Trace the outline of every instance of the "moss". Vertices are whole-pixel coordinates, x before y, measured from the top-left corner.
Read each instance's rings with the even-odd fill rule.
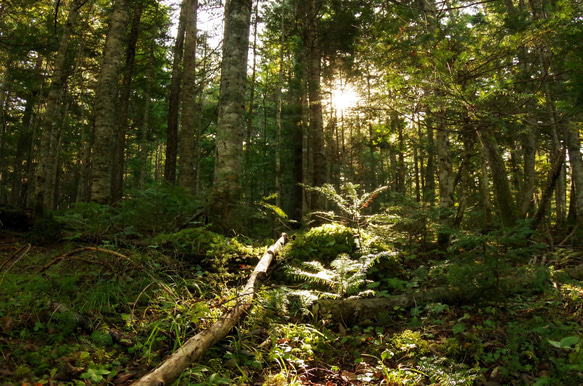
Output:
[[[287,255],[290,257],[305,261],[312,261],[316,260],[324,263],[328,263],[335,259],[339,254],[350,254],[354,253],[357,247],[355,239],[355,232],[350,228],[337,224],[326,224],[312,229],[311,229],[303,235],[298,237],[291,245]]]
[[[203,255],[221,256],[228,255],[250,255],[254,253],[253,248],[248,247],[237,240],[226,237],[203,228],[188,228],[172,234],[165,234],[159,235],[156,239],[157,242],[181,252],[193,253]]]

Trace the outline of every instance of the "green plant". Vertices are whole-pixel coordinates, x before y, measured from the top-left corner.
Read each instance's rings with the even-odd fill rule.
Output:
[[[477,382],[480,375],[480,368],[472,368],[462,363],[456,363],[449,359],[444,357],[424,357],[419,360],[417,366],[430,380],[431,384],[452,385],[473,385]]]
[[[365,209],[369,207],[376,197],[382,192],[389,188],[386,186],[379,187],[371,192],[363,192],[359,195],[359,185],[347,182],[341,186],[339,192],[332,184],[325,184],[320,187],[313,187],[302,185],[307,191],[315,191],[321,194],[327,199],[335,203],[342,213],[338,219],[334,213],[328,212],[315,212],[314,215],[321,215],[327,218],[337,221],[346,222],[352,227],[357,228],[357,234],[360,240],[361,234],[361,230],[367,223],[366,218],[361,214]]]
[[[80,375],[82,379],[86,379],[91,382],[98,383],[99,383],[105,380],[105,376],[113,376],[112,371],[104,369],[99,369],[89,368],[87,371]]]
[[[65,229],[73,232],[66,237],[70,239],[76,239],[82,236],[101,240],[104,235],[110,236],[114,235],[123,237],[156,234],[163,232],[173,232],[184,226],[195,222],[194,215],[203,206],[200,202],[185,192],[182,188],[168,184],[151,185],[147,190],[137,190],[129,191],[124,199],[115,206],[101,205],[94,203],[77,203],[70,209],[55,213],[55,219],[64,225]],[[144,221],[145,217],[149,221]]]
[[[344,253],[348,254],[352,254],[356,249],[355,235],[352,229],[339,224],[323,224],[325,225],[313,228],[304,234],[299,236],[291,243],[286,248],[286,256],[293,259],[297,259],[303,261],[311,261],[316,260],[325,263],[329,263],[339,255]]]
[[[370,290],[360,290],[364,285],[371,282],[365,278],[368,270],[377,260],[377,255],[370,255],[362,256],[357,259],[352,259],[346,254],[342,254],[330,263],[331,269],[326,268],[318,261],[304,262],[302,268],[293,266],[288,267],[287,273],[295,278],[322,285],[329,290],[336,296],[355,295],[364,296],[373,292]]]

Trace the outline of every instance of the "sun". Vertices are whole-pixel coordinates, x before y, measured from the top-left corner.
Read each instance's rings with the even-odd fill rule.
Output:
[[[331,95],[332,104],[335,109],[341,111],[345,111],[356,107],[360,101],[360,97],[357,91],[350,85],[345,85],[343,86],[338,86],[332,90]]]

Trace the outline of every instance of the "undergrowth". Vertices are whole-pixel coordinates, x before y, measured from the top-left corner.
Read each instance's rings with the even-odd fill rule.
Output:
[[[451,242],[448,249],[439,249],[432,242],[433,217],[424,208],[409,203],[410,222],[401,226],[400,218],[407,213],[387,204],[379,215],[352,217],[363,221],[356,229],[339,216],[338,221],[298,233],[276,260],[264,286],[259,289],[252,308],[234,329],[180,376],[179,385],[291,385],[314,384],[470,385],[487,384],[540,385],[583,385],[583,352],[581,318],[583,314],[583,287],[577,276],[581,252],[566,248],[551,249],[539,242],[526,223],[520,223],[514,228],[484,233],[467,228],[449,232]],[[163,218],[172,223],[143,231],[138,243],[132,243],[136,220],[115,218],[102,206],[86,206],[55,218],[65,223],[65,232],[79,231],[64,242],[30,246],[25,238],[13,238],[0,245],[0,377],[2,385],[42,384],[65,385],[130,384],[182,346],[191,337],[212,325],[231,307],[258,260],[272,240],[256,242],[241,236],[229,238],[215,233],[198,223],[178,230],[183,218],[180,209]],[[375,317],[345,319],[312,311],[324,301],[360,305],[360,311],[372,307]],[[411,306],[374,307],[366,304],[399,298],[412,297]],[[450,298],[424,298],[439,289],[459,294]],[[375,196],[363,194],[352,197],[367,203]],[[103,239],[101,233],[116,237]]]

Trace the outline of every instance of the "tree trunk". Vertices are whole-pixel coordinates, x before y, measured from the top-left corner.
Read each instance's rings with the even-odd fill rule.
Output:
[[[480,141],[488,159],[492,177],[494,190],[496,201],[502,222],[502,226],[509,227],[514,225],[516,221],[515,208],[513,197],[511,192],[503,159],[497,145],[491,135],[485,130],[479,130],[478,134]]]
[[[443,226],[448,227],[452,225],[452,213],[454,201],[453,194],[453,186],[454,180],[450,152],[448,133],[443,124],[440,123],[436,135],[436,147],[438,159],[439,204],[440,222]],[[447,246],[449,242],[449,232],[438,232],[438,244],[443,248]],[[440,116],[437,120],[441,120]]]
[[[220,319],[208,328],[190,339],[156,368],[132,384],[132,386],[157,386],[172,385],[186,368],[199,360],[204,352],[225,337],[251,306],[257,287],[270,266],[271,262],[288,240],[288,236],[284,233],[267,251],[257,265],[241,294],[236,299],[236,305]]]
[[[464,148],[463,157],[458,174],[459,178],[458,199],[457,213],[453,221],[454,228],[459,228],[462,222],[465,211],[468,205],[468,195],[470,191],[470,177],[471,159],[475,144],[473,133],[469,124],[467,121],[462,133]],[[454,182],[454,192],[458,184]]]
[[[148,159],[149,155],[148,148],[148,136],[150,128],[149,126],[150,120],[150,105],[152,80],[155,79],[153,73],[155,57],[155,43],[153,40],[150,47],[150,57],[149,57],[151,65],[147,73],[147,78],[145,79],[144,98],[144,109],[143,116],[139,138],[139,167],[136,178],[136,185],[138,189],[143,189],[146,181]]]
[[[116,0],[114,6],[110,26],[103,53],[103,57],[95,94],[95,102],[94,113],[95,117],[94,132],[94,144],[92,156],[91,200],[100,204],[111,204],[113,146],[116,124],[116,108],[118,85],[124,54],[124,41],[127,24],[129,0]]]
[[[550,172],[549,173],[541,198],[537,211],[531,224],[531,228],[535,231],[543,220],[550,203],[553,191],[556,188],[557,182],[560,178],[561,174],[564,169],[565,151],[566,150],[562,149],[557,153],[554,154]]]
[[[176,39],[173,52],[173,62],[169,98],[169,106],[167,122],[167,133],[166,152],[164,174],[164,179],[169,183],[174,185],[176,182],[176,171],[178,147],[178,133],[182,78],[183,72],[182,64],[184,51],[184,46],[185,24],[187,8],[187,0],[183,0],[178,25]]]
[[[196,125],[197,121],[196,114],[196,94],[197,90],[196,79],[196,60],[197,38],[197,16],[198,0],[184,0],[183,8],[186,7],[185,28],[184,61],[183,77],[184,81],[182,95],[182,125],[180,134],[179,149],[179,167],[178,184],[190,193],[194,193],[196,186],[196,175],[195,136],[197,133]]]
[[[245,115],[245,94],[247,78],[247,65],[250,23],[250,18],[252,7],[252,0],[230,0],[225,6],[225,23],[219,104],[219,111],[216,141],[216,162],[213,183],[213,195],[211,203],[214,215],[219,218],[218,224],[226,225],[235,220],[236,214],[236,206],[239,202],[241,194],[242,150],[242,142],[244,133]]]
[[[427,163],[425,168],[424,181],[425,181],[423,191],[423,199],[427,204],[433,205],[435,201],[435,158],[435,154],[434,131],[431,122],[428,122],[427,129],[427,143],[426,147],[427,157],[426,155]]]
[[[308,46],[307,52],[308,80],[308,88],[310,119],[310,151],[313,159],[312,182],[314,186],[322,186],[326,181],[326,165],[324,151],[324,137],[322,104],[320,79],[321,75],[321,55],[319,43],[318,24],[318,13],[317,0],[308,0],[307,4],[306,23],[306,39]],[[311,210],[320,210],[324,209],[324,204],[319,192],[313,192],[311,199]]]
[[[576,224],[580,226],[583,225],[583,160],[581,154],[581,147],[579,137],[579,132],[578,128],[574,126],[566,129],[566,140],[571,168],[571,176],[574,183],[574,195],[571,196],[571,201],[576,203],[574,204],[576,219]]]
[[[482,144],[478,142],[480,154],[480,169],[479,178],[480,202],[482,209],[484,212],[484,220],[483,229],[489,229],[492,225],[492,208],[490,196],[490,186],[488,170],[488,158],[485,150]]]
[[[39,88],[33,88],[27,98],[25,108],[22,119],[22,128],[19,133],[14,162],[14,169],[12,183],[11,193],[9,202],[13,205],[20,208],[27,207],[26,197],[29,186],[27,182],[30,178],[30,169],[32,153],[34,126],[33,122],[37,120],[35,111],[39,100],[40,88],[43,76],[43,58],[39,57],[37,60],[34,73],[35,81]],[[2,115],[6,110],[4,106],[4,100],[5,93],[0,89],[0,114]],[[0,117],[0,127],[5,128],[4,119]],[[8,83],[4,80],[0,80],[4,84]],[[5,154],[1,149],[0,154]]]
[[[79,14],[79,9],[82,4],[81,0],[72,1],[64,30],[60,40],[59,48],[55,59],[54,68],[49,88],[45,112],[43,120],[39,147],[38,162],[35,179],[34,198],[34,213],[40,217],[44,212],[55,208],[55,198],[57,183],[57,172],[60,152],[59,139],[61,132],[62,116],[63,112],[62,107],[68,80],[72,72],[71,39]]]
[[[526,132],[522,134],[523,158],[524,160],[522,188],[520,194],[519,218],[526,218],[533,204],[533,196],[535,191],[536,185],[535,162],[536,164],[536,138],[534,130],[530,125]]]
[[[275,166],[275,186],[277,195],[276,202],[276,207],[281,207],[282,197],[282,170],[281,165],[282,133],[282,91],[284,79],[284,55],[285,51],[284,47],[285,39],[285,14],[286,16],[284,5],[285,5],[282,1],[281,8],[281,13],[282,13],[280,21],[281,25],[280,28],[281,33],[280,40],[279,63],[278,76],[278,83],[275,91],[276,107],[276,143]]]
[[[259,18],[258,9],[259,5],[257,0],[255,0],[255,4],[253,14],[253,34],[251,78],[249,84],[250,89],[249,96],[249,103],[247,112],[245,129],[244,168],[245,181],[248,186],[247,193],[245,199],[246,203],[253,203],[255,200],[254,196],[255,190],[251,181],[254,179],[253,172],[253,168],[251,162],[251,157],[253,150],[252,142],[254,105],[255,103],[255,86],[257,74],[257,39]],[[265,101],[265,93],[264,95],[263,101]],[[266,78],[266,85],[268,82]]]
[[[132,11],[134,12],[127,47],[125,65],[123,71],[123,79],[121,84],[119,104],[119,114],[117,126],[117,132],[114,138],[114,161],[112,165],[112,201],[122,200],[123,190],[125,154],[125,139],[128,126],[128,113],[129,109],[132,80],[135,59],[136,47],[140,30],[140,24],[143,7],[143,2],[138,2],[137,7]]]

